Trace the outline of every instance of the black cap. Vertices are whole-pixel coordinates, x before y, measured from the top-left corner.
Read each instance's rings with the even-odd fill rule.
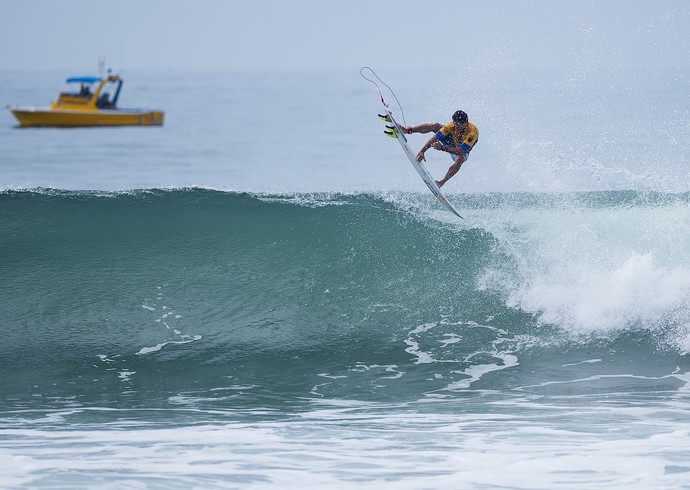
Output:
[[[468,122],[468,118],[467,114],[463,111],[462,110],[458,110],[453,114],[452,119],[454,122],[458,123],[463,124]]]

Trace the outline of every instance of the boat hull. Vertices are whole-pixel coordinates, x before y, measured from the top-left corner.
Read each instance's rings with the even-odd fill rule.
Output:
[[[102,126],[163,126],[164,112],[155,110],[129,110],[125,109],[103,110],[67,110],[40,108],[16,108],[10,109],[22,127],[79,127]]]

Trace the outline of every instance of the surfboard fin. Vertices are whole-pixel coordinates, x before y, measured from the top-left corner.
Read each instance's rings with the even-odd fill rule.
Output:
[[[398,138],[398,131],[394,128],[390,128],[390,125],[385,127],[389,128],[391,129],[389,130],[384,130],[384,134],[385,134],[390,137],[394,138]]]
[[[392,121],[389,115],[384,115],[378,114],[378,117],[384,121],[388,122],[392,122]]]

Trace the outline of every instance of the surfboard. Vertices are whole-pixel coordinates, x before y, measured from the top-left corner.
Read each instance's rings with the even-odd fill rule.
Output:
[[[387,130],[384,131],[387,135],[397,139],[405,154],[423,181],[427,186],[431,192],[444,207],[459,218],[464,219],[445,197],[436,183],[429,173],[423,163],[416,160],[416,156],[410,148],[404,133],[400,128],[401,127],[396,121],[382,97],[385,112],[385,116],[379,115],[386,121],[392,123],[393,126],[387,125]]]

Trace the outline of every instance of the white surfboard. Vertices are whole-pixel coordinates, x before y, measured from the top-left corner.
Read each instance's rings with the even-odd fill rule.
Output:
[[[442,193],[440,189],[422,162],[418,162],[415,155],[410,148],[407,142],[404,132],[400,129],[400,125],[396,122],[391,112],[382,99],[386,113],[396,128],[393,135],[397,139],[406,155],[417,172],[432,193],[443,206],[458,217],[464,219],[450,203]]]

